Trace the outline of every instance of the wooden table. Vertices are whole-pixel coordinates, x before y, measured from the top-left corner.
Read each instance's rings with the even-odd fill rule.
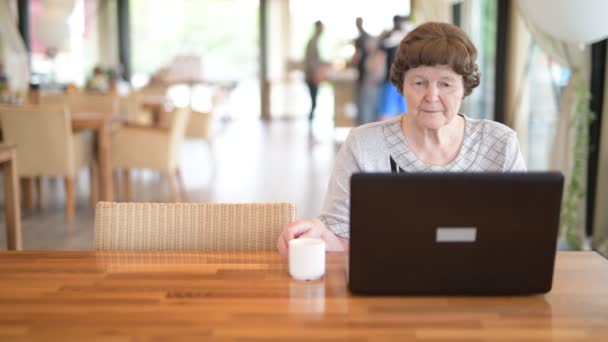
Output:
[[[104,201],[114,201],[114,194],[112,172],[112,168],[110,156],[110,120],[113,113],[89,112],[76,112],[71,114],[73,130],[80,130],[84,129],[93,131],[95,135],[96,147],[96,153],[99,170],[99,200]]]
[[[21,212],[19,196],[19,188],[17,168],[17,159],[15,146],[9,145],[0,145],[0,165],[3,175],[4,199],[4,204],[5,222],[7,238],[7,246],[9,250],[19,250],[22,248],[21,225]]]
[[[593,252],[558,252],[553,290],[547,295],[515,297],[365,297],[351,296],[346,288],[343,254],[328,253],[328,271],[323,280],[309,282],[295,281],[288,276],[286,263],[275,253],[219,253],[31,252],[0,252],[0,339],[83,341],[105,339],[114,341],[135,340],[262,340],[285,341],[295,339],[309,341],[358,340],[407,340],[458,341],[499,340],[508,341],[566,339],[580,341],[608,341],[608,261]]]

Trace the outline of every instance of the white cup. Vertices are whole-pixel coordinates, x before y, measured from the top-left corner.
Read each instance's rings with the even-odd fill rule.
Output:
[[[297,238],[289,241],[289,272],[292,277],[298,280],[315,280],[321,278],[325,272],[325,243],[322,239],[314,238]]]

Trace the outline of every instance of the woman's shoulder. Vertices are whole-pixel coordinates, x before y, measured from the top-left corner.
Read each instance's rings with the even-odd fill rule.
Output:
[[[384,130],[393,126],[400,127],[401,116],[397,116],[387,120],[368,123],[355,127],[351,130],[349,135],[354,138],[372,138],[376,137],[381,138],[384,136]]]
[[[472,128],[467,136],[468,144],[477,156],[473,165],[473,169],[486,171],[525,170],[525,163],[522,158],[517,139],[517,135],[515,131],[509,127],[501,123],[486,119],[467,119],[467,126]]]
[[[387,140],[391,140],[391,137],[396,136],[396,132],[400,131],[400,116],[398,116],[387,120],[364,124],[351,129],[345,141],[345,146],[359,151],[365,154],[369,153],[374,154],[382,153],[387,147]]]
[[[492,120],[486,119],[475,119],[464,116],[467,126],[469,134],[480,133],[486,138],[495,138],[493,139],[507,138],[516,134],[514,130],[507,126],[501,123]]]

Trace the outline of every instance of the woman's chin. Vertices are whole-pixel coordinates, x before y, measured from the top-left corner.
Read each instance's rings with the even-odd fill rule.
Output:
[[[447,125],[447,123],[444,116],[440,115],[442,116],[437,115],[436,117],[429,116],[422,118],[419,122],[419,126],[426,129],[439,129]]]

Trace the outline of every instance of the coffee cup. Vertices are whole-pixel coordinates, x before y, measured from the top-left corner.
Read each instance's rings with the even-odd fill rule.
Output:
[[[325,254],[326,246],[324,240],[316,238],[297,238],[289,241],[289,273],[294,279],[301,280],[315,280],[321,278],[325,272]]]

